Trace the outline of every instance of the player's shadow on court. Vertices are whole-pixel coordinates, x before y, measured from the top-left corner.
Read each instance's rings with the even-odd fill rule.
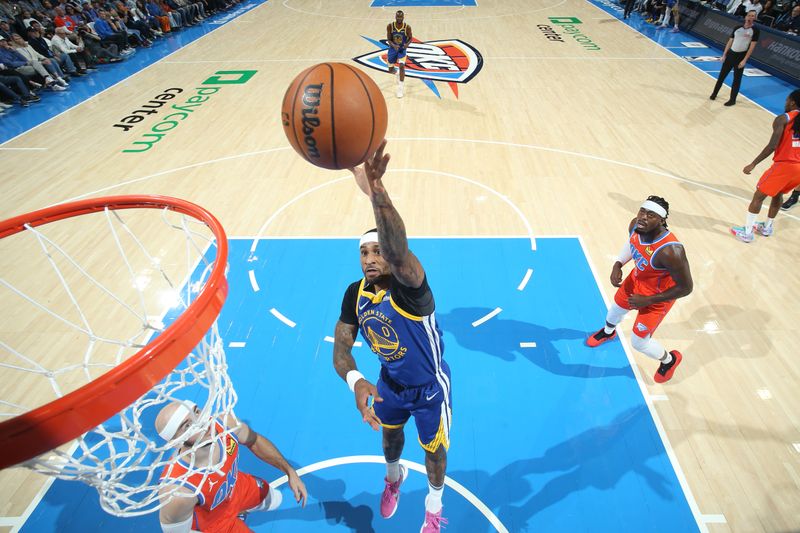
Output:
[[[247,517],[247,525],[253,529],[260,524],[272,523],[279,524],[283,521],[291,520],[309,522],[318,522],[320,529],[340,524],[357,533],[376,533],[372,523],[376,516],[378,495],[363,492],[354,496],[345,496],[346,482],[340,479],[328,480],[309,474],[301,476],[310,497],[318,500],[307,504],[306,508],[301,508],[294,500],[288,486],[284,484],[280,489],[283,495],[283,502],[280,508],[271,512],[254,513]]]
[[[601,494],[615,489],[620,480],[632,473],[642,480],[637,485],[637,493],[610,496],[609,501],[624,501],[629,498],[634,506],[644,501],[637,495],[648,491],[638,486],[646,486],[654,493],[648,503],[673,502],[681,491],[676,478],[654,468],[652,459],[659,454],[665,458],[660,464],[667,469],[671,468],[652,422],[647,407],[643,405],[620,412],[610,423],[591,428],[551,446],[538,456],[512,462],[493,474],[480,470],[448,470],[448,476],[466,487],[499,518],[509,531],[562,531],[563,524],[530,523],[541,511],[556,506],[566,498],[597,498],[591,494]],[[449,521],[448,530],[458,532],[481,533],[495,530],[485,522],[476,520],[475,512],[454,513],[454,501],[461,497],[448,487],[445,491],[445,515]],[[427,491],[423,489],[404,493],[401,502],[422,502]],[[590,488],[595,491],[582,495],[578,494]]]
[[[611,367],[581,362],[581,359],[599,360],[600,353],[589,355],[589,349],[584,344],[587,332],[564,328],[551,329],[540,325],[514,320],[502,318],[502,313],[474,328],[471,323],[488,314],[492,310],[485,308],[457,308],[445,313],[437,312],[436,316],[446,331],[454,335],[458,344],[462,347],[472,351],[482,352],[505,361],[511,362],[520,359],[525,359],[544,370],[556,375],[583,378],[624,377],[633,379],[633,373],[628,365],[621,367]],[[536,342],[536,348],[522,348],[519,343]]]
[[[512,462],[491,476],[485,471],[453,472],[452,477],[471,487],[479,498],[492,510],[510,531],[525,531],[539,529],[533,526],[552,526],[556,524],[529,524],[532,518],[543,510],[557,505],[567,498],[591,498],[591,492],[583,497],[578,494],[591,488],[602,493],[613,490],[624,477],[632,474],[642,480],[638,483],[655,493],[649,501],[669,502],[675,500],[680,491],[676,478],[654,468],[653,457],[660,455],[665,458],[660,464],[666,468],[671,468],[646,407],[642,405],[622,412],[609,423],[591,428],[548,448],[539,456]],[[457,520],[450,520],[453,531],[475,531],[467,524],[459,524]],[[632,505],[637,505],[637,494],[610,496],[612,501],[625,501],[629,495]],[[536,480],[544,479],[549,472],[553,476],[541,485]],[[646,492],[643,488],[638,490],[638,494]]]

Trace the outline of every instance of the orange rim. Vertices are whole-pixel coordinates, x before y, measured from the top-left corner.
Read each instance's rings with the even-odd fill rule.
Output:
[[[187,201],[165,196],[133,195],[94,198],[58,205],[8,219],[0,223],[0,239],[26,230],[26,225],[34,227],[73,217],[105,210],[140,209],[169,209],[201,220],[210,228],[216,239],[217,253],[214,265],[202,292],[172,324],[146,346],[118,366],[91,382],[62,397],[14,418],[0,423],[0,469],[10,467],[37,456],[74,439],[115,415],[149,390],[173,370],[201,340],[217,318],[226,299],[228,288],[224,273],[227,262],[228,244],[224,230],[218,220],[204,208]]]

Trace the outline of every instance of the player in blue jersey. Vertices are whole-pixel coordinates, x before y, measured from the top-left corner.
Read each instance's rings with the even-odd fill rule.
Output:
[[[377,152],[360,167],[351,169],[360,187],[370,198],[373,207],[377,228],[364,233],[359,242],[360,262],[364,277],[350,285],[345,292],[335,332],[334,368],[355,394],[355,403],[364,421],[383,433],[383,447],[387,470],[380,507],[383,518],[390,518],[397,509],[401,486],[408,471],[399,461],[404,445],[404,425],[413,415],[421,446],[425,449],[429,491],[425,504],[425,519],[421,531],[425,533],[439,532],[442,521],[442,502],[451,419],[450,371],[443,359],[443,340],[434,312],[434,299],[421,263],[409,249],[404,224],[381,181],[390,157],[384,153],[385,139]],[[359,331],[381,363],[380,374],[374,386],[358,371],[351,350]]]
[[[389,46],[387,62],[389,66],[389,72],[393,75],[396,71],[396,65],[399,64],[399,75],[397,92],[396,94],[398,98],[402,98],[403,94],[405,74],[405,65],[407,53],[407,49],[412,39],[412,31],[410,26],[404,22],[404,12],[399,9],[396,13],[395,21],[387,25],[387,41]]]

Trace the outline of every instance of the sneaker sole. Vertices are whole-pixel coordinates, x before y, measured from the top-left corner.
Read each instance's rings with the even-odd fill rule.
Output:
[[[392,512],[387,516],[380,515],[385,519],[389,519],[393,517],[397,510],[399,506],[400,494],[399,489],[402,485],[406,479],[407,471],[406,467],[401,464],[400,467],[401,471],[401,475],[400,477],[401,481],[398,487],[398,495],[396,503],[395,501],[395,506]]]

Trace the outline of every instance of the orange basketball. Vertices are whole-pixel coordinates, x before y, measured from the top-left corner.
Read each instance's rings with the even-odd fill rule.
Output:
[[[310,67],[299,74],[290,85],[284,96],[281,113],[285,133],[292,147],[306,160],[317,166],[328,169],[343,169],[357,166],[374,153],[385,136],[387,125],[387,110],[385,100],[378,87],[371,78],[355,67],[341,63],[324,63]]]

